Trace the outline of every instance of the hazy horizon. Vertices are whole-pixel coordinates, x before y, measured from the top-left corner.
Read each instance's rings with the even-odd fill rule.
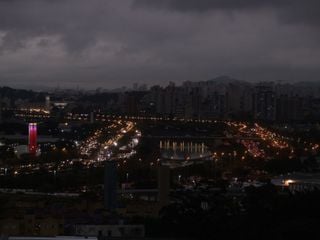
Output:
[[[130,85],[124,85],[111,88],[99,86],[88,87],[82,87],[78,85],[73,86],[55,85],[57,86],[34,85],[16,85],[18,86],[8,84],[8,85],[0,85],[0,89],[2,87],[7,87],[15,89],[30,90],[38,92],[45,91],[51,91],[59,89],[60,90],[66,90],[93,91],[99,89],[103,91],[119,91],[124,88],[127,90],[133,90],[134,84],[137,84],[138,88],[145,84],[148,89],[153,86],[159,86],[164,87],[168,86],[171,82],[167,82],[158,84],[152,84],[148,85],[142,82],[143,83],[134,82]],[[171,81],[177,86],[181,86],[185,82],[192,82],[194,83],[199,82],[214,81],[218,81],[223,82],[225,78],[233,81],[239,81],[245,83],[253,84],[258,83],[267,83],[272,82],[276,84],[300,84],[306,85],[311,84],[320,85],[320,82],[314,81],[289,81],[281,80],[259,81],[248,81],[244,79],[237,79],[230,76],[222,75],[216,77],[204,80],[195,81],[189,80],[179,82]]]

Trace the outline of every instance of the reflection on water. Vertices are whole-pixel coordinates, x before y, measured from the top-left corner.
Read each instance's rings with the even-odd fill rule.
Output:
[[[173,160],[197,160],[209,158],[211,155],[211,153],[202,141],[201,143],[198,142],[183,142],[185,141],[180,142],[167,140],[168,141],[160,141],[159,145],[162,159]]]

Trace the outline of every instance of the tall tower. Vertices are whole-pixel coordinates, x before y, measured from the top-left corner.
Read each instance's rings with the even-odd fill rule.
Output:
[[[105,208],[110,211],[116,210],[117,206],[117,169],[116,162],[114,161],[107,161],[105,162],[104,191],[104,198]]]
[[[46,96],[45,99],[45,109],[48,111],[50,111],[50,103],[51,105],[50,100],[50,96]]]
[[[37,150],[37,124],[35,123],[29,123],[29,142],[28,146],[29,148],[29,153],[35,155]]]

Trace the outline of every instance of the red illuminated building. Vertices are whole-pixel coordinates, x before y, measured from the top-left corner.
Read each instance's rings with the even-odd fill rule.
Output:
[[[37,124],[35,123],[29,123],[29,153],[32,154],[36,154],[37,148]]]

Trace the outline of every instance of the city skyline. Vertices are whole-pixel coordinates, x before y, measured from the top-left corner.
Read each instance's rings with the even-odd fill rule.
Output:
[[[319,0],[40,0],[0,0],[0,240],[21,240],[196,239],[267,239],[282,240],[299,238],[308,240],[317,235],[320,216],[320,27]]]
[[[157,1],[129,0],[121,1],[80,1],[66,0],[52,1],[0,1],[0,84],[15,87],[57,87],[92,89],[99,87],[111,89],[123,86],[130,86],[134,83],[153,85],[158,84],[165,85],[172,81],[179,84],[185,81],[203,81],[222,75],[229,75],[237,79],[252,81],[319,81],[319,60],[320,54],[318,29],[320,20],[316,12],[319,3],[315,0],[304,2],[295,0],[287,1],[269,1],[265,3],[258,1],[229,1],[225,4],[221,1],[181,1],[177,0]]]

